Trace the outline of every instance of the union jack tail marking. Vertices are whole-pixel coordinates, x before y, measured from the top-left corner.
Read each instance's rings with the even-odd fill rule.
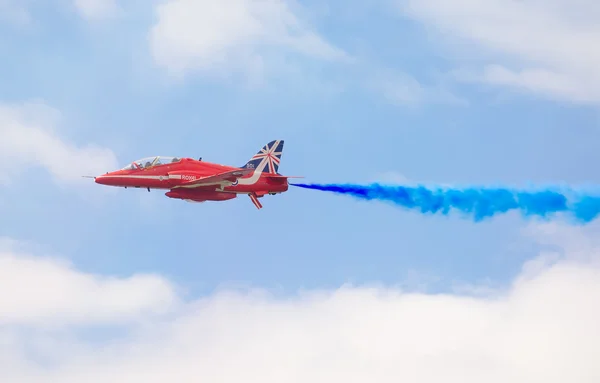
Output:
[[[278,174],[278,170],[281,159],[284,144],[284,140],[275,140],[270,142],[266,145],[241,168],[256,169],[265,173]]]

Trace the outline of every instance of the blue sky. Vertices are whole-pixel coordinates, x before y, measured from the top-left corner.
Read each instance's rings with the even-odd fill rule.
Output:
[[[596,167],[600,134],[600,81],[594,69],[600,62],[594,43],[600,38],[598,7],[592,1],[570,2],[556,0],[546,5],[531,1],[508,5],[496,0],[485,6],[470,0],[284,2],[222,1],[52,1],[44,3],[1,1],[0,41],[2,84],[0,91],[1,152],[0,235],[11,241],[6,254],[19,254],[23,246],[38,259],[61,259],[84,278],[120,278],[126,291],[133,275],[154,275],[144,296],[150,308],[161,305],[145,295],[165,280],[177,288],[177,298],[187,302],[211,298],[223,288],[258,288],[291,297],[304,290],[336,291],[345,284],[360,286],[399,286],[410,291],[453,294],[512,285],[526,261],[537,260],[544,249],[569,248],[565,241],[540,239],[540,233],[574,233],[566,226],[543,226],[512,213],[476,224],[455,214],[448,217],[421,215],[384,204],[294,188],[282,195],[265,198],[259,212],[246,197],[221,203],[189,204],[168,198],[158,191],[109,189],[79,177],[117,169],[136,159],[153,155],[202,157],[211,162],[241,165],[273,138],[286,140],[280,173],[305,176],[309,182],[420,182],[428,184],[527,186],[553,184],[593,185],[600,180]],[[82,316],[108,318],[127,316],[120,311],[97,312],[85,305]],[[75,376],[65,358],[51,376]],[[32,313],[31,321],[50,316],[61,307]],[[55,321],[69,328],[72,317],[66,314]],[[106,286],[100,282],[88,299],[92,300]],[[145,312],[142,302],[131,306],[131,313]],[[369,307],[359,295],[355,304]],[[25,357],[28,368],[40,366]]]

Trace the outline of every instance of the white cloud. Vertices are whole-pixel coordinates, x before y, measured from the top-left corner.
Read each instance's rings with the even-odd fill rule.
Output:
[[[30,166],[39,166],[44,168],[48,171],[59,181],[68,181],[81,180],[82,175],[97,175],[116,168],[117,164],[116,156],[111,150],[90,145],[80,147],[61,139],[59,135],[54,128],[58,121],[60,116],[58,111],[42,103],[27,103],[22,105],[12,104],[0,104],[0,169],[0,181],[7,181],[15,174]]]
[[[177,301],[174,290],[169,282],[158,276],[145,274],[135,275],[127,278],[103,277],[78,271],[66,261],[58,258],[34,256],[16,249],[19,243],[6,238],[0,238],[0,292],[0,327],[11,324],[45,326],[75,324],[112,323],[139,319],[149,314],[161,314],[170,309]]]
[[[548,1],[534,0],[512,1],[492,0],[483,2],[478,0],[397,0],[400,10],[405,14],[433,27],[440,41],[450,42],[461,52],[472,48],[478,56],[488,62],[473,78],[490,84],[508,86],[557,99],[583,103],[600,103],[600,76],[597,69],[600,65],[600,50],[597,45],[600,40],[600,3],[594,0],[552,0]]]
[[[495,382],[594,383],[600,380],[600,366],[597,362],[596,350],[600,340],[600,308],[594,302],[600,301],[600,267],[590,259],[599,259],[598,244],[589,242],[577,248],[589,256],[570,258],[571,243],[583,234],[550,226],[543,226],[535,233],[567,242],[562,258],[545,257],[529,262],[510,288],[499,295],[474,297],[451,294],[430,294],[403,292],[393,289],[344,286],[334,291],[313,291],[294,298],[278,298],[262,292],[223,292],[185,305],[159,320],[147,319],[144,324],[120,339],[100,344],[76,338],[75,333],[46,331],[27,333],[0,327],[0,380],[24,382],[161,382],[168,381],[273,382],[341,381],[348,382],[457,382],[466,383]],[[147,291],[131,281],[114,285],[111,293],[92,286],[94,278],[34,259],[25,259],[29,267],[13,268],[13,279],[25,275],[22,286],[39,286],[37,293],[25,297],[31,308],[28,315],[51,316],[48,300],[68,300],[69,312],[78,312],[85,321],[107,310],[90,303],[100,301],[117,313],[128,303],[139,309],[138,295],[147,297],[141,302],[154,302],[159,308],[166,299],[155,299],[157,289],[169,298],[169,291],[159,279]],[[19,300],[2,298],[0,308],[3,313],[23,312]],[[48,280],[58,270],[67,275],[58,285],[36,282]],[[54,305],[59,314],[66,304]],[[78,278],[89,281],[84,288]],[[17,297],[19,290],[9,286]]]
[[[119,6],[117,4],[116,0],[74,0],[74,4],[81,16],[89,20],[94,19],[102,19],[116,15],[120,10]]]
[[[289,4],[282,0],[171,0],[156,6],[157,22],[150,31],[151,50],[157,65],[166,68],[173,76],[180,77],[187,73],[196,71],[226,76],[233,72],[243,73],[251,78],[261,77],[269,55],[274,47],[306,56],[329,60],[343,58],[345,54],[325,41],[295,14]]]

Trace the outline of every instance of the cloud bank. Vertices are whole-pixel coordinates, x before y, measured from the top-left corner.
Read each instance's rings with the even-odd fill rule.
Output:
[[[506,290],[478,297],[448,293],[436,295],[401,291],[393,288],[343,286],[336,290],[304,292],[295,297],[277,297],[263,291],[223,291],[178,306],[169,283],[158,277],[134,277],[112,282],[65,267],[55,261],[21,254],[3,252],[2,269],[13,278],[0,278],[1,291],[23,294],[24,299],[1,298],[0,359],[0,376],[1,381],[38,382],[161,382],[168,381],[273,382],[339,381],[352,382],[492,382],[597,382],[600,378],[600,366],[596,361],[600,315],[600,280],[599,247],[595,238],[576,229],[547,224],[535,228],[534,235],[544,243],[562,246],[560,252],[543,254],[524,265],[523,270]],[[48,329],[29,332],[15,331],[15,324],[24,323],[42,328],[38,318],[52,318],[56,322],[93,326],[98,319],[118,326],[122,317],[136,316],[146,318],[142,323],[111,342],[98,344],[77,337],[74,332]],[[148,311],[159,314],[145,316]]]
[[[0,326],[10,325],[57,326],[76,324],[94,324],[127,322],[142,318],[146,315],[162,313],[177,301],[171,284],[159,276],[147,275],[135,275],[128,278],[105,277],[85,273],[75,270],[73,266],[63,260],[16,253],[6,250],[0,250],[0,287],[4,293],[0,295]]]

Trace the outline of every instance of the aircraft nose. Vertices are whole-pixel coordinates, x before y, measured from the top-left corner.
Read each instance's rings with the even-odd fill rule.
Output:
[[[106,185],[107,184],[107,180],[106,177],[102,176],[99,176],[95,177],[95,183],[100,184]]]

